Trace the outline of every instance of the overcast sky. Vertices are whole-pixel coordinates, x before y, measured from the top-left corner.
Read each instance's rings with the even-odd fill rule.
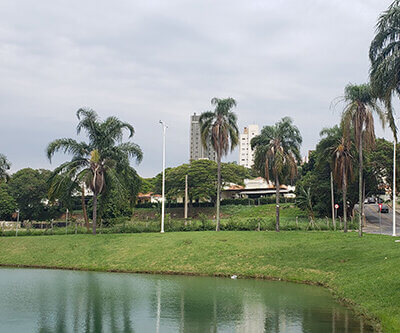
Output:
[[[236,99],[240,130],[248,124],[271,125],[284,116],[291,116],[303,135],[303,155],[318,142],[320,129],[338,122],[341,109],[334,111],[329,108],[333,99],[343,94],[346,83],[362,83],[368,80],[368,50],[378,15],[389,6],[391,0],[275,0],[241,1],[229,0],[107,1],[1,0],[0,6],[0,150],[12,163],[12,172],[24,167],[52,168],[69,157],[61,155],[50,164],[45,155],[45,148],[51,140],[62,137],[75,137],[76,110],[81,107],[89,107],[97,111],[102,118],[113,115],[132,124],[137,132],[133,139],[144,150],[144,159],[137,169],[142,176],[149,177],[159,172],[161,167],[161,125],[157,122],[161,119],[168,123],[167,142],[167,166],[176,166],[189,160],[189,130],[190,114],[209,110],[211,97],[232,97]],[[226,159],[238,160],[237,149]],[[385,133],[379,127],[377,134],[381,136]],[[387,129],[386,136],[392,138]]]

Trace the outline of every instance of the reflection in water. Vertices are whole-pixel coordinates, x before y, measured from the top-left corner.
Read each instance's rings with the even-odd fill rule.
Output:
[[[236,280],[217,278],[148,275],[16,269],[0,269],[0,331],[9,332],[206,332],[372,332],[372,329],[345,308],[335,302],[323,288],[279,282],[248,280]]]

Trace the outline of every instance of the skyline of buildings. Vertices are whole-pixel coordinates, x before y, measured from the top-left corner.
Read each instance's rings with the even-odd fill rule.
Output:
[[[205,149],[202,143],[200,129],[200,122],[199,124],[200,115],[197,115],[195,111],[190,117],[190,152],[189,161],[193,160],[206,159],[214,161],[218,161],[217,160],[216,152],[209,141]],[[254,152],[251,148],[251,139],[260,134],[259,127],[257,124],[251,124],[243,128],[243,133],[239,133],[239,142],[238,147],[239,149],[238,164],[245,167],[250,168],[254,165]]]

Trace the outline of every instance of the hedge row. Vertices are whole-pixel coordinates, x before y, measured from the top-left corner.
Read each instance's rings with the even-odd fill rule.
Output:
[[[276,199],[274,194],[273,196],[259,198],[259,199],[244,198],[232,199],[225,199],[221,200],[221,205],[258,205],[271,204],[275,203]],[[137,208],[155,208],[159,207],[160,203],[142,203],[135,206]],[[192,206],[195,207],[213,207],[215,203],[209,202],[202,202],[200,203],[193,203]],[[171,208],[183,208],[185,204],[181,203],[166,203],[166,207]],[[292,198],[281,198],[281,202],[288,203],[294,203],[296,199]]]

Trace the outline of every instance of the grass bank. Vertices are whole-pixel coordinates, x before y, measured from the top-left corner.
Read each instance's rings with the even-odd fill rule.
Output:
[[[381,323],[384,332],[400,332],[400,243],[395,243],[392,237],[377,235],[366,235],[360,239],[355,233],[322,232],[233,232],[211,232],[151,234],[134,234],[82,235],[29,237],[6,237],[0,239],[0,265],[12,265],[78,269],[90,270],[213,275],[227,275],[236,274],[240,277],[271,278],[299,282],[321,284],[331,289],[336,296],[352,305],[356,312]]]

